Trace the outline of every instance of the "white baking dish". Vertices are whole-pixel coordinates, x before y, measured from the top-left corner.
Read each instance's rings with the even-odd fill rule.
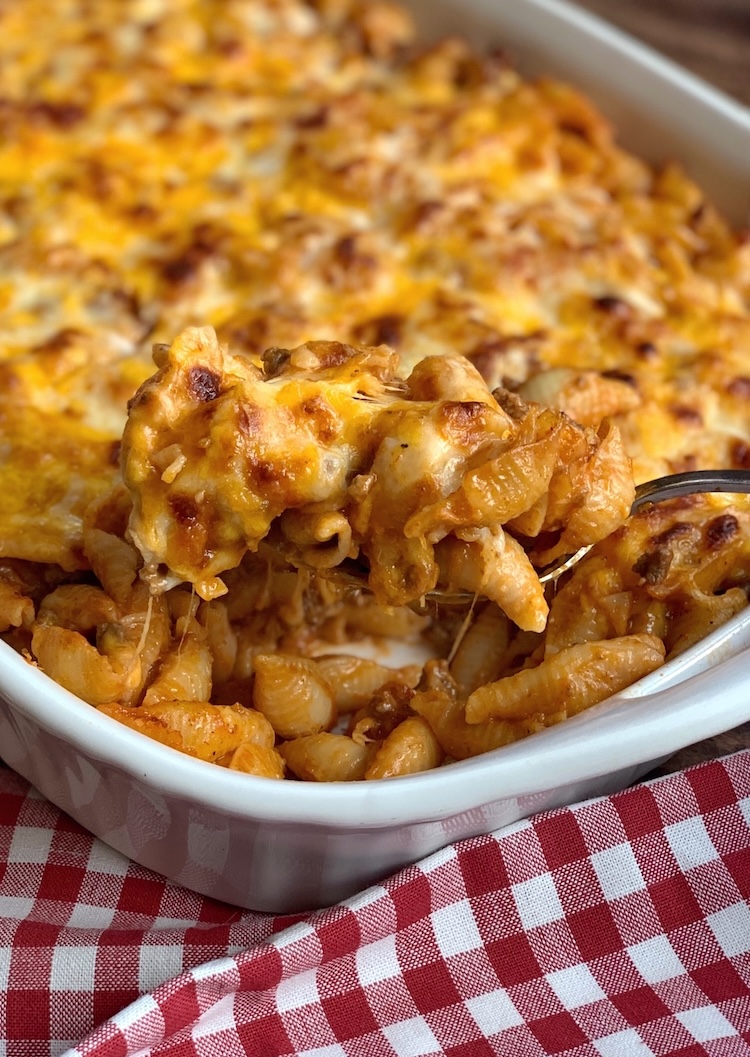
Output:
[[[603,112],[611,119],[623,144],[654,163],[678,158],[737,229],[750,221],[750,111],[666,58],[592,14],[562,0],[432,0],[407,0],[425,37],[437,37],[456,31],[480,48],[499,46],[508,51],[511,60],[529,75],[551,74],[564,78],[591,95]]]
[[[750,614],[747,610],[683,656],[597,708],[510,747],[441,770],[387,782],[321,785],[257,779],[195,760],[142,737],[77,700],[0,642],[0,755],[50,799],[94,833],[136,861],[198,891],[241,906],[267,911],[292,911],[332,903],[459,838],[484,833],[540,810],[619,789],[682,747],[750,720],[750,697],[746,675],[750,634]],[[426,35],[461,31],[479,44],[506,46],[522,69],[562,75],[590,92],[617,124],[627,145],[649,157],[680,157],[735,224],[745,223],[750,195],[750,113],[596,18],[554,0],[416,0],[412,4]]]

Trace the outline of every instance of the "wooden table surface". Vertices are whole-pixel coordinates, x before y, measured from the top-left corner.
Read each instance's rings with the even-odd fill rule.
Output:
[[[576,0],[579,4],[627,31],[750,107],[750,0],[602,0]],[[750,746],[750,722],[732,731],[681,751],[660,769],[658,773],[676,770],[700,761]]]
[[[750,107],[750,0],[624,0],[576,0],[579,4],[632,34]]]

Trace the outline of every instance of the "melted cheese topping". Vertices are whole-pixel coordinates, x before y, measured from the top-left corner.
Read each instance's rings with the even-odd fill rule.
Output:
[[[229,348],[258,357],[266,347],[326,339],[395,347],[406,372],[424,356],[456,351],[470,358],[493,386],[530,384],[550,367],[616,375],[630,391],[613,407],[640,479],[693,466],[749,463],[749,253],[695,186],[673,167],[658,174],[617,146],[610,127],[587,99],[556,81],[527,82],[498,58],[477,56],[455,39],[421,52],[406,49],[413,35],[407,14],[382,0],[138,0],[134,3],[27,0],[0,7],[0,323],[1,490],[16,492],[35,442],[38,494],[0,511],[0,557],[34,553],[48,561],[75,565],[84,500],[110,479],[108,443],[120,437],[126,401],[150,371],[150,347],[193,325],[211,325]],[[44,440],[34,424],[42,415]]]
[[[442,564],[459,586],[489,594],[505,608],[505,595],[489,585],[503,559],[505,577],[530,582],[525,604],[516,603],[511,615],[524,628],[542,630],[548,607],[523,549],[503,534],[503,525],[543,538],[548,552],[555,532],[563,548],[576,525],[583,526],[585,544],[603,539],[626,518],[635,494],[629,464],[615,430],[603,431],[601,438],[558,413],[516,400],[512,415],[503,409],[474,368],[461,356],[425,358],[406,380],[397,376],[398,356],[386,347],[352,347],[336,342],[310,342],[293,350],[269,349],[260,370],[247,358],[221,349],[211,328],[189,328],[169,349],[158,349],[159,371],[135,394],[123,438],[122,471],[134,502],[128,533],[146,562],[141,576],[159,590],[188,580],[206,600],[226,592],[221,574],[236,567],[267,538],[293,563],[329,568],[363,555],[370,588],[379,604],[395,606],[415,601],[437,586]]]

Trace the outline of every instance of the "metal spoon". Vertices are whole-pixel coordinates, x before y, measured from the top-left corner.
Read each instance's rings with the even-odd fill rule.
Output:
[[[641,484],[636,487],[635,498],[630,510],[631,516],[646,505],[680,497],[700,493],[750,493],[750,470],[719,470],[692,471],[664,476]],[[546,567],[538,571],[540,583],[555,582],[561,575],[576,565],[591,549],[593,544],[584,547],[572,554],[561,556]],[[432,593],[439,595],[439,591]]]
[[[646,505],[698,493],[750,493],[750,470],[727,470],[692,471],[664,476],[636,486],[634,501],[630,509],[629,517]],[[329,568],[317,568],[316,572],[321,576],[352,590],[368,590],[367,569],[353,562],[346,562]],[[546,566],[536,570],[541,584],[553,583],[582,560],[595,544],[590,544],[571,554],[563,554]],[[470,592],[463,590],[447,590],[438,586],[410,605],[422,613],[426,602],[450,606],[467,606],[475,596]],[[268,551],[300,568],[300,563],[277,542]]]

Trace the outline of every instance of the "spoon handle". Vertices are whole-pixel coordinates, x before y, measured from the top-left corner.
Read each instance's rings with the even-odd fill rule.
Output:
[[[750,493],[750,470],[724,470],[692,471],[670,475],[643,483],[636,488],[635,498],[630,513],[634,513],[647,503],[656,502],[697,493],[711,492]]]
[[[631,515],[647,504],[699,493],[721,492],[750,493],[750,470],[741,470],[718,469],[710,470],[692,471],[669,475],[646,482],[636,487],[635,499],[631,507]],[[590,544],[572,554],[563,556],[544,569],[539,570],[539,578],[541,583],[554,582],[564,573],[576,565],[592,549]]]

